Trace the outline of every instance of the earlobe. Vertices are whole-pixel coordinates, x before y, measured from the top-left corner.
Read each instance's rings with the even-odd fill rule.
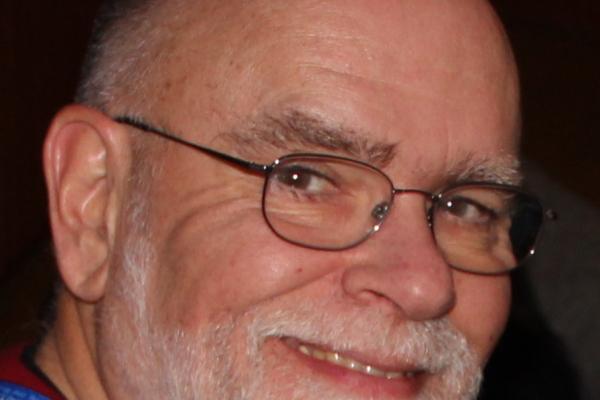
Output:
[[[49,130],[44,147],[44,167],[48,189],[51,224],[59,270],[66,286],[74,295],[84,301],[93,302],[102,297],[109,267],[109,258],[113,244],[119,200],[121,196],[123,183],[129,163],[127,139],[117,124],[100,112],[81,106],[69,106],[62,110],[55,118]]]

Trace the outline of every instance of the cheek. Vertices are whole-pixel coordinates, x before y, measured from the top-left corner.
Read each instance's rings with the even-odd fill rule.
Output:
[[[511,293],[510,280],[508,276],[479,276],[463,273],[455,272],[455,285],[457,300],[456,305],[449,317],[453,323],[466,337],[468,341],[477,354],[482,365],[486,362],[505,327],[510,307],[510,301]]]
[[[159,271],[154,281],[156,304],[156,314],[166,326],[176,326],[191,332],[206,323],[241,314],[256,305],[282,295],[310,282],[328,270],[328,262],[316,252],[292,245],[278,238],[264,222],[260,209],[248,209],[240,212],[229,212],[227,217],[216,223],[212,213],[205,218],[194,217],[193,227],[171,235],[172,239],[168,240],[161,250]]]

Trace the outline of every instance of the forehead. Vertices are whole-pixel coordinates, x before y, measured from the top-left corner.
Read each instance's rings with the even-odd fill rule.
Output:
[[[262,116],[300,111],[354,132],[365,132],[375,140],[393,143],[409,143],[413,152],[433,151],[436,159],[457,157],[461,147],[465,158],[475,152],[488,159],[494,154],[515,152],[518,128],[518,85],[511,54],[502,30],[486,2],[474,1],[405,0],[401,1],[309,1],[221,2],[217,5],[191,5],[183,17],[170,22],[180,24],[158,83],[161,95],[156,113],[171,126],[175,125],[181,131],[196,132],[195,140],[209,141],[220,134]]]

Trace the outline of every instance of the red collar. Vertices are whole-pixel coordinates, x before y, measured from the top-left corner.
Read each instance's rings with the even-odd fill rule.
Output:
[[[45,396],[52,400],[67,400],[59,391],[50,380],[37,366],[34,362],[35,347],[24,344],[20,344],[0,351],[0,380],[10,382],[28,388]]]

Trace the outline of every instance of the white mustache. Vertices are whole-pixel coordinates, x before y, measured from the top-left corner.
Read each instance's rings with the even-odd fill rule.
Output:
[[[272,337],[290,337],[341,353],[350,352],[369,355],[392,365],[407,365],[433,373],[439,373],[453,364],[457,358],[472,357],[465,338],[450,323],[446,318],[421,322],[396,320],[392,317],[373,312],[351,311],[329,315],[314,310],[328,310],[322,305],[306,303],[292,309],[281,309],[266,314],[258,309],[248,313],[243,317],[251,320],[248,330],[249,348],[256,352],[264,341]]]

